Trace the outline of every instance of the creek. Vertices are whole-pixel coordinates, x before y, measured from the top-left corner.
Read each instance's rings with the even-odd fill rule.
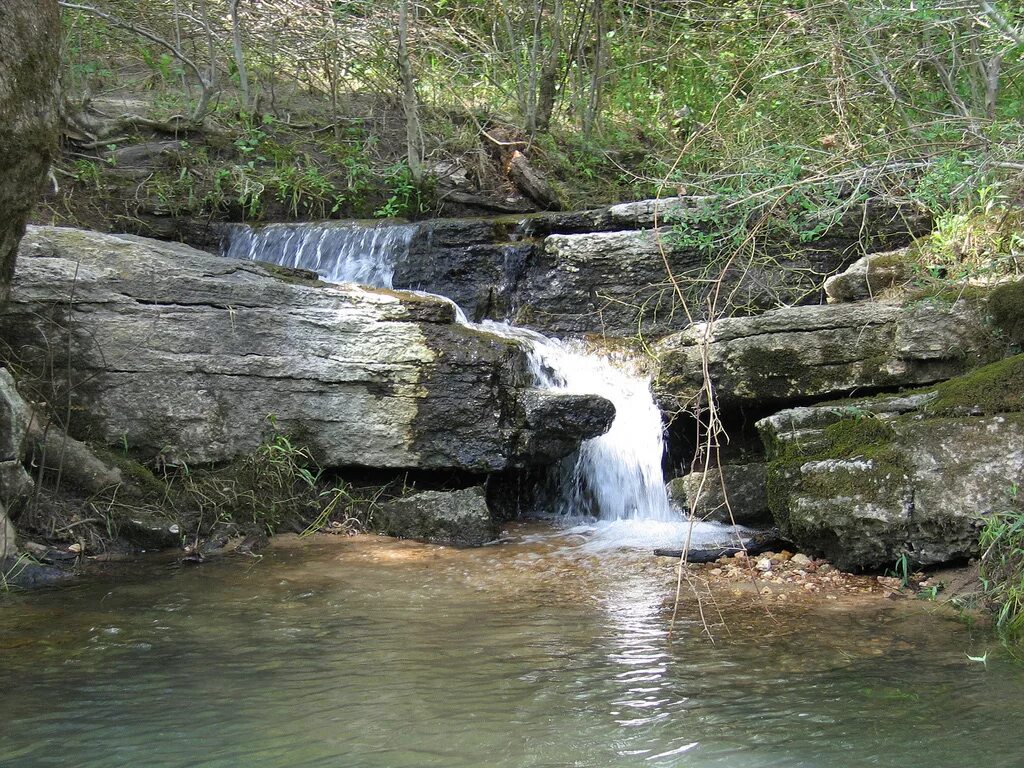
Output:
[[[672,561],[634,550],[593,550],[584,535],[520,526],[499,546],[460,550],[366,536],[280,542],[259,561],[220,561],[197,567],[150,564],[59,591],[5,596],[0,614],[0,658],[5,690],[0,765],[14,768],[142,766],[149,768],[361,768],[619,766],[842,768],[1018,768],[1024,715],[1024,669],[1004,656],[983,629],[975,636],[963,624],[920,601],[839,600],[766,608],[753,597],[718,591],[711,644],[687,590],[673,636],[668,635],[675,584]],[[986,665],[967,659],[989,653]]]

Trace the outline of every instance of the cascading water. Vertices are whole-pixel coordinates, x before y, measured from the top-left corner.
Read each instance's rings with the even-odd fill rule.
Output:
[[[353,282],[371,286],[391,288],[397,255],[408,247],[416,227],[410,224],[378,224],[371,226],[349,222],[326,222],[315,224],[271,224],[258,229],[242,226],[234,227],[229,234],[224,252],[227,257],[267,262],[283,266],[307,269],[316,272],[329,282]]]
[[[532,372],[539,386],[575,394],[597,394],[611,401],[616,408],[616,417],[607,433],[584,442],[577,453],[562,462],[557,470],[561,476],[560,513],[571,516],[587,515],[604,520],[635,520],[678,521],[679,515],[671,509],[665,489],[661,466],[663,443],[661,413],[651,396],[649,379],[627,369],[629,361],[621,361],[618,366],[605,356],[586,351],[579,342],[553,340],[532,331],[498,323],[484,322],[484,329],[524,342],[528,348]]]
[[[585,350],[580,342],[552,340],[538,333],[504,323],[486,321],[476,327],[519,341],[527,350],[537,386],[578,394],[597,394],[613,402],[617,415],[607,434],[584,442],[576,453],[556,466],[559,495],[556,512],[569,519],[598,518],[604,544],[635,546],[674,544],[687,537],[691,542],[721,540],[724,528],[702,524],[688,532],[667,498],[661,467],[663,440],[661,416],[651,394],[649,379],[628,369],[627,360],[617,365],[606,357]],[[366,225],[330,222],[321,224],[271,225],[255,230],[239,226],[232,232],[223,255],[313,270],[330,282],[353,282],[390,289],[396,260],[408,246],[416,225]],[[456,305],[459,322],[470,324]]]

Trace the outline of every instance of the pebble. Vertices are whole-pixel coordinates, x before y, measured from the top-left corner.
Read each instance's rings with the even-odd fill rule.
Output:
[[[803,567],[808,565],[811,563],[811,559],[806,555],[802,553],[797,553],[790,558],[790,562],[799,567]]]
[[[772,562],[769,558],[765,557],[758,560],[756,565],[757,570],[764,572],[770,571],[772,568]]]

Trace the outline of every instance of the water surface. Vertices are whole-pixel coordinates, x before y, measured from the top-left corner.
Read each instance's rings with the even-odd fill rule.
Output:
[[[162,565],[53,592],[0,597],[0,678],[4,682],[0,766],[269,768],[451,766],[728,766],[734,768],[866,766],[1016,768],[1024,764],[1024,671],[1002,656],[986,636],[920,603],[826,601],[766,610],[751,597],[719,592],[713,643],[688,597],[672,638],[668,633],[675,582],[672,562],[642,553],[584,546],[587,534],[524,531],[509,543],[477,550],[456,550],[371,537],[329,538],[275,549],[259,560],[235,559],[191,568]],[[990,651],[987,666],[966,658]]]

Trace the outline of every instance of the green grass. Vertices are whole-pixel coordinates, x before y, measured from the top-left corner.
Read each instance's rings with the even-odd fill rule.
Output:
[[[981,557],[980,562],[980,575],[987,603],[994,613],[997,628],[1006,638],[1018,641],[1024,639],[1024,513],[1019,504],[1018,486],[1014,485],[1009,494],[1009,502],[1005,510],[986,516],[980,538]]]

